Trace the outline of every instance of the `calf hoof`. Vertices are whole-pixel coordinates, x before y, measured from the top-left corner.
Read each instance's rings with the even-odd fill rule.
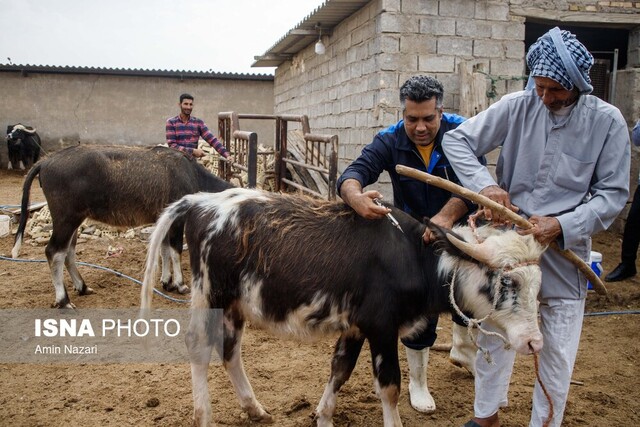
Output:
[[[94,293],[94,290],[84,284],[83,284],[82,288],[78,290],[77,289],[78,295],[82,296],[86,295],[90,295]]]
[[[207,416],[206,412],[201,410],[196,410],[193,417],[192,422],[192,427],[207,427],[210,425],[209,420],[209,416]]]
[[[67,301],[57,302],[56,302],[52,304],[52,308],[65,309],[76,309],[76,306],[68,300]]]
[[[334,425],[330,416],[328,419],[327,417],[322,417],[316,414],[315,415],[313,420],[313,424],[317,427],[333,427]]]
[[[175,285],[170,281],[168,282],[161,282],[163,290],[167,292],[173,292],[178,290],[178,287]]]
[[[256,408],[255,410],[247,409],[246,410],[248,414],[251,421],[266,424],[270,424],[275,422],[274,417],[268,412],[261,408]]]
[[[162,286],[164,291],[169,292],[176,292],[180,294],[186,294],[190,292],[190,290],[189,286],[182,284],[178,285],[171,282],[162,282]]]

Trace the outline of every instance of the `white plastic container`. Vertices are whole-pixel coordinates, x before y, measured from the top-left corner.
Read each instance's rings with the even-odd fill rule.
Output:
[[[8,236],[10,233],[10,217],[7,215],[0,215],[0,238],[3,237]]]
[[[602,268],[601,264],[603,257],[601,253],[594,251],[590,251],[590,259],[589,261],[591,268],[598,277],[601,277]],[[593,286],[589,280],[587,283],[587,290],[593,290]]]

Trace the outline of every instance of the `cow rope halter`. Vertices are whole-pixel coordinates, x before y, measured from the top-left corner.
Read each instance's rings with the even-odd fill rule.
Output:
[[[454,270],[449,288],[449,295],[450,303],[458,315],[464,320],[467,325],[467,332],[470,339],[476,348],[482,352],[485,359],[489,364],[493,364],[490,353],[487,349],[481,347],[477,342],[477,334],[474,338],[472,329],[476,328],[485,335],[498,337],[504,342],[506,350],[510,348],[508,341],[500,332],[488,331],[480,326],[481,322],[487,319],[495,312],[502,288],[502,279],[505,272],[515,270],[513,269],[540,264],[537,260],[534,261],[525,261],[517,264],[499,267],[488,265],[491,270],[498,271],[494,292],[493,304],[489,313],[481,319],[470,318],[463,314],[455,302],[454,291],[455,278],[459,267]],[[535,371],[537,380],[549,405],[549,412],[547,418],[543,423],[543,427],[549,426],[554,416],[553,402],[549,393],[540,377],[537,354],[533,353]],[[468,222],[474,236],[478,242],[482,241],[477,232],[475,221],[480,214],[477,213],[470,216]]]
[[[511,265],[501,267],[491,266],[487,266],[492,270],[498,272],[494,286],[494,295],[491,309],[488,314],[480,319],[470,318],[463,313],[455,301],[454,292],[454,286],[457,273],[459,267],[454,270],[449,288],[449,297],[450,303],[458,316],[460,316],[467,325],[467,334],[476,348],[482,352],[485,359],[489,364],[494,364],[489,351],[478,344],[477,339],[477,333],[474,338],[473,329],[478,329],[478,331],[488,336],[494,336],[499,338],[503,341],[505,349],[509,349],[510,345],[507,339],[501,333],[494,331],[489,331],[481,327],[481,323],[489,318],[495,312],[502,290],[502,280],[505,272],[512,271],[516,269],[532,265],[537,265],[539,261],[527,261]]]
[[[495,312],[502,290],[502,279],[506,273],[519,268],[540,264],[538,260],[531,260],[525,261],[511,265],[501,266],[490,265],[486,263],[490,270],[497,272],[494,288],[494,295],[491,309],[487,315],[480,319],[470,318],[463,313],[455,302],[454,291],[455,280],[459,267],[454,270],[449,288],[449,296],[450,304],[467,325],[467,333],[470,339],[476,348],[482,352],[487,363],[492,364],[493,362],[489,351],[478,344],[476,334],[475,338],[472,331],[474,328],[488,336],[494,336],[499,338],[503,341],[505,349],[509,349],[511,347],[507,339],[501,333],[494,331],[488,331],[480,326],[481,322],[485,321]],[[477,242],[481,244],[483,240],[477,232],[476,219],[483,214],[481,210],[473,214],[468,217],[468,224]]]

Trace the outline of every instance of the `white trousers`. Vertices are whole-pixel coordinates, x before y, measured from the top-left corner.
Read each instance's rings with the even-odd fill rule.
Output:
[[[561,425],[579,343],[584,314],[585,300],[551,299],[539,303],[540,325],[544,343],[538,359],[540,377],[551,398],[553,404],[554,416],[550,426],[557,427]],[[480,346],[489,350],[494,364],[488,364],[480,351],[476,357],[475,396],[474,407],[475,417],[486,418],[498,412],[499,408],[508,405],[508,389],[516,353],[512,350],[505,350],[500,338],[487,336],[480,333],[478,340]],[[539,384],[535,381],[530,427],[541,427],[549,414],[549,404]],[[482,323],[484,329],[501,332],[489,320]]]

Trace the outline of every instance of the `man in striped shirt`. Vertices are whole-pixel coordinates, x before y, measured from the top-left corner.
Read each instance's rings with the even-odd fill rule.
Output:
[[[189,94],[185,93],[180,96],[180,114],[167,120],[166,125],[166,138],[168,146],[178,150],[186,154],[190,157],[200,158],[205,155],[204,151],[198,148],[198,143],[200,136],[206,141],[222,156],[228,159],[230,154],[223,145],[211,132],[203,120],[191,116],[194,98]]]

